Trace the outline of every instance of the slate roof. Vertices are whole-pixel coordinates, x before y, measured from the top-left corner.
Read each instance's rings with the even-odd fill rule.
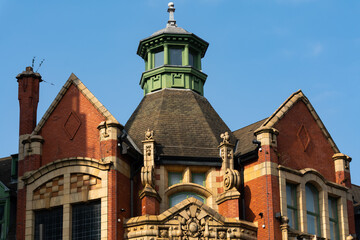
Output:
[[[17,189],[17,185],[11,181],[11,170],[12,158],[10,157],[3,157],[5,158],[0,158],[0,181],[13,193],[15,193]]]
[[[242,128],[237,130],[233,132],[234,136],[237,138],[238,142],[237,147],[236,145],[235,155],[239,155],[238,154],[242,155],[252,151],[256,149],[257,145],[252,143],[252,141],[257,138],[254,135],[254,131],[258,128],[264,123],[266,119],[264,119],[259,121]]]
[[[220,134],[227,131],[230,135],[230,142],[234,144],[236,140],[228,127],[212,107],[206,98],[188,89],[164,89],[157,92],[147,94],[142,100],[126,124],[125,129],[141,150],[145,131],[149,129],[154,131],[154,139],[157,145],[157,154],[161,156],[198,157],[219,158],[219,150],[217,148],[221,141]]]
[[[164,33],[175,34],[191,34],[191,33],[180,27],[176,27],[178,26],[174,27],[167,27],[157,31],[150,36],[153,37]]]

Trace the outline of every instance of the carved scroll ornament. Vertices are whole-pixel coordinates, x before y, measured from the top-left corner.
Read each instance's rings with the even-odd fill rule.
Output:
[[[143,185],[144,186],[148,185],[147,184],[153,187],[154,187],[155,183],[155,179],[154,168],[153,166],[143,166],[141,170],[141,181]]]
[[[240,175],[238,171],[228,168],[225,173],[224,178],[223,185],[224,183],[224,188],[226,191],[231,189],[234,188],[239,189],[240,185]]]

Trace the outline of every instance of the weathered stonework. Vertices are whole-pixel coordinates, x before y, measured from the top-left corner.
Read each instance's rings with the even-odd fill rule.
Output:
[[[209,207],[198,200],[193,198],[189,198],[171,208],[159,215],[149,215],[128,219],[125,223],[126,232],[125,235],[125,239],[137,239],[141,238],[145,240],[148,239],[190,239],[194,240],[199,239],[256,239],[256,232],[257,226],[254,224],[234,219],[224,217]]]

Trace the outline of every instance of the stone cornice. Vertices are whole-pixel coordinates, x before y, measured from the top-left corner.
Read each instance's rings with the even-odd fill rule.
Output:
[[[147,79],[151,77],[159,74],[170,73],[188,73],[193,75],[197,77],[203,81],[204,84],[208,75],[190,66],[180,66],[164,65],[160,66],[160,67],[148,70],[148,71],[142,73],[141,79],[139,84],[140,84],[143,89],[143,87],[145,83],[145,79]]]
[[[216,202],[218,204],[220,204],[228,200],[237,199],[241,198],[240,197],[240,192],[235,189],[233,190],[227,191],[221,194],[217,197]]]
[[[321,173],[316,170],[311,168],[307,168],[299,170],[291,169],[293,168],[286,167],[282,165],[279,165],[278,168],[280,170],[288,172],[302,177],[303,176],[307,174],[314,174],[320,178],[326,185],[342,190],[348,191],[349,190],[348,188],[341,185],[327,180]]]
[[[160,196],[153,187],[148,184],[146,184],[146,185],[142,191],[140,192],[139,197],[141,199],[143,199],[145,197],[151,197],[155,198],[160,202],[161,202],[161,198]]]
[[[140,41],[138,48],[137,53],[140,56],[144,59],[148,50],[148,49],[156,47],[165,43],[187,43],[196,48],[200,50],[202,58],[205,54],[209,44],[204,40],[194,34],[190,33],[191,34],[181,34],[167,33],[163,33],[155,36],[151,36]]]
[[[213,193],[206,188],[200,185],[193,183],[179,183],[171,186],[165,190],[165,194],[168,196],[181,192],[187,191],[197,193],[206,197],[213,196]]]
[[[74,157],[72,158],[66,158],[57,160],[53,162],[47,164],[34,171],[30,172],[26,172],[22,178],[22,179],[26,185],[32,183],[41,177],[45,175],[50,172],[60,168],[75,166],[86,166],[99,169],[100,170],[106,171],[110,170],[110,168],[112,164],[112,162],[103,162],[99,160],[91,158],[81,157]]]

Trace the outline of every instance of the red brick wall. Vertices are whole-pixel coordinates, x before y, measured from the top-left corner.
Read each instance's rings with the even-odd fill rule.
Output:
[[[154,197],[146,196],[141,199],[142,205],[142,215],[147,215],[145,214],[154,215],[158,215],[159,213],[159,203],[157,199]]]
[[[20,116],[19,135],[27,134],[31,134],[34,129],[36,125],[37,108],[39,99],[39,79],[35,79],[32,77],[24,77],[19,80],[18,96],[20,107]]]
[[[16,232],[17,240],[24,240],[25,238],[25,229],[26,209],[26,190],[25,188],[23,189],[18,189],[17,196],[17,205],[16,220],[17,218],[16,225]]]
[[[138,216],[142,215],[142,202],[139,196],[139,192],[143,189],[143,187],[141,183],[141,180],[140,173],[134,177],[133,187],[134,186],[133,192],[134,206],[134,216]]]
[[[109,171],[108,178],[108,239],[111,240],[119,239],[123,239],[124,233],[123,223],[125,218],[129,218],[131,213],[130,206],[130,182],[129,178],[117,171],[113,169]],[[126,211],[121,211],[122,208]],[[120,219],[120,222],[117,220]]]
[[[335,183],[335,173],[334,162],[331,157],[334,153],[328,141],[310,113],[306,105],[302,101],[298,101],[276,125],[275,128],[279,130],[278,141],[278,147],[277,147],[279,159],[279,163],[288,167],[299,170],[305,168],[313,168],[320,172],[325,178]],[[310,142],[305,152],[301,142],[297,135],[299,130],[302,125],[305,127],[310,138]]]
[[[232,218],[239,218],[239,199],[230,199],[232,200],[228,200],[218,205],[219,213],[225,217]]]
[[[81,157],[90,157],[100,159],[101,156],[100,151],[99,132],[97,128],[101,121],[104,121],[105,119],[75,86],[71,85],[56,108],[50,116],[39,134],[44,138],[43,148],[42,165],[44,165],[55,160],[70,157],[80,156]],[[77,131],[73,139],[70,138],[64,129],[64,125],[72,112],[76,114],[81,123],[80,127]],[[70,117],[67,128],[70,132],[75,132],[76,126],[76,118]]]
[[[267,180],[265,176],[257,178],[245,183],[245,204],[246,220],[253,222],[258,222],[258,239],[281,239],[281,235],[280,224],[279,220],[275,219],[275,213],[280,212],[279,182],[278,177],[268,175]],[[268,191],[269,193],[267,197],[266,190],[266,185],[268,185]],[[265,228],[261,227],[265,224]]]

